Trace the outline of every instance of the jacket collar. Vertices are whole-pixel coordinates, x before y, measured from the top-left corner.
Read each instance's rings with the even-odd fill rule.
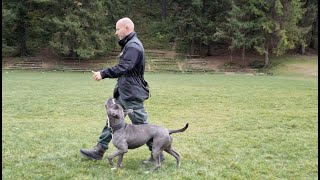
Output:
[[[136,37],[136,33],[135,32],[131,32],[131,33],[118,42],[118,43],[122,48],[126,45],[129,40],[131,40],[135,35]]]

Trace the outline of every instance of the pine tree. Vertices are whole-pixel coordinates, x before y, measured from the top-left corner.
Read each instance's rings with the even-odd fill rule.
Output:
[[[176,22],[177,36],[178,42],[178,50],[185,52],[189,51],[189,53],[193,54],[197,53],[201,54],[203,50],[203,46],[207,46],[209,52],[210,46],[215,40],[213,35],[216,31],[217,24],[223,21],[223,17],[230,4],[230,0],[224,1],[218,1],[220,0],[211,1],[191,0],[185,1],[179,0],[181,1],[174,1],[173,5],[174,7],[174,16],[175,18],[173,22]]]
[[[16,50],[16,55],[21,56],[25,56],[29,54],[33,51],[39,48],[46,40],[46,33],[43,28],[42,14],[38,1],[34,0],[26,1],[21,1],[17,0],[11,1],[5,0],[2,2],[3,10],[2,35],[3,43],[2,47],[9,47]]]
[[[234,49],[242,49],[242,66],[245,66],[245,55],[246,49],[252,48],[254,44],[258,42],[261,38],[258,31],[259,28],[256,25],[257,21],[259,20],[252,11],[250,3],[246,2],[241,2],[231,1],[231,10],[227,13],[225,22],[218,24],[217,31],[214,35],[216,40],[221,40],[228,44],[230,49],[231,53],[230,63],[232,63],[232,53]]]
[[[110,22],[108,18],[109,13],[105,1],[100,0],[96,1],[72,1],[61,1],[58,3],[56,9],[60,8],[60,12],[54,17],[52,19],[53,24],[58,28],[50,42],[50,46],[63,56],[69,57],[73,59],[86,59],[105,54],[112,49],[115,45],[114,26],[114,22]]]
[[[299,26],[300,26],[302,30],[306,31],[306,32],[303,38],[303,41],[301,41],[301,54],[305,54],[305,47],[307,47],[307,46],[311,48],[317,49],[317,44],[318,36],[317,38],[318,31],[317,33],[318,11],[318,1],[316,0],[304,0],[303,2],[302,0],[303,6],[304,10],[305,8],[305,13],[301,20],[300,19]]]
[[[284,1],[279,0],[261,1],[263,0],[257,1],[251,0],[250,2],[256,7],[255,10],[257,15],[259,15],[260,23],[258,24],[261,28],[261,32],[260,32],[263,37],[259,43],[255,47],[258,52],[265,55],[265,67],[269,66],[269,54],[281,55],[287,52],[288,49],[292,49],[302,42],[301,41],[305,32],[298,25],[298,23],[304,13],[300,0]]]

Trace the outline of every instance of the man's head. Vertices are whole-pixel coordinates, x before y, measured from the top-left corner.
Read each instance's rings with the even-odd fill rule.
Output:
[[[115,34],[117,35],[120,40],[121,40],[132,32],[134,31],[134,23],[129,18],[125,17],[126,18],[123,18],[117,21],[116,26],[116,30]]]

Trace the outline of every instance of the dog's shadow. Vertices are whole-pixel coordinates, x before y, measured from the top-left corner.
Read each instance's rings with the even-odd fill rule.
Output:
[[[98,168],[105,169],[106,168],[110,170],[110,172],[119,173],[123,173],[124,171],[135,172],[139,174],[144,174],[154,167],[154,163],[145,164],[142,162],[146,159],[147,155],[137,157],[133,157],[135,153],[130,153],[127,157],[123,159],[123,162],[122,167],[112,170],[113,166],[110,165],[106,156],[101,160],[93,160],[85,158],[80,155],[76,155],[75,159],[78,159],[83,168],[87,168],[89,169],[93,167]],[[167,169],[176,169],[176,163],[174,158],[170,156],[164,156],[166,157],[165,161],[161,162],[161,167],[159,167],[163,170],[160,172],[165,173]],[[116,165],[118,159],[117,157],[113,159],[113,160]],[[160,171],[156,171],[151,174],[153,174],[158,172]]]
[[[133,157],[127,156],[127,157],[123,159],[122,168],[123,168],[134,171],[139,171],[141,169],[148,170],[150,167],[155,166],[153,165],[155,164],[151,163],[147,165],[143,163],[143,159],[144,161],[145,159],[138,157]],[[114,162],[117,162],[117,158],[116,159],[115,157]]]
[[[123,159],[123,164],[122,168],[128,169],[128,170],[136,172],[144,172],[148,171],[154,167],[154,163],[152,163],[144,164],[143,161],[144,161],[146,157],[142,158],[138,157],[128,157]],[[165,169],[170,168],[168,169],[176,168],[176,162],[174,158],[167,155],[165,160],[162,162],[161,163],[161,169]],[[158,172],[159,171],[155,171],[154,173]]]

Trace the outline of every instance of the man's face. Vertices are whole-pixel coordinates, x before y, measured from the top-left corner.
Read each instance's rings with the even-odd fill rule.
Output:
[[[128,31],[126,27],[126,26],[121,23],[116,23],[116,30],[115,35],[117,35],[120,40],[127,36],[127,31]]]

